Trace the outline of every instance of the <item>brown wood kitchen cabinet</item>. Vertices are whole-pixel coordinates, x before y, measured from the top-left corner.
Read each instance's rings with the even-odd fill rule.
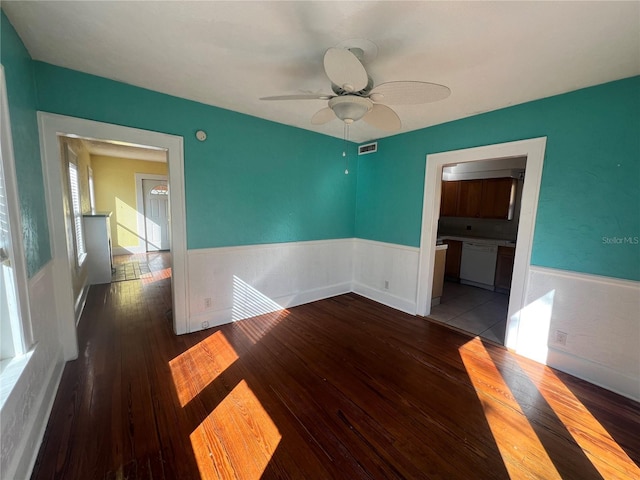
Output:
[[[460,184],[459,190],[458,205],[456,216],[461,217],[480,217],[480,209],[482,198],[482,186],[483,180],[464,180],[459,182]]]
[[[459,190],[460,182],[456,181],[443,181],[442,184],[441,193],[440,216],[457,216]]]
[[[513,203],[515,196],[516,179],[511,178],[496,178],[492,179],[486,179],[482,181],[482,197],[480,209],[480,218],[505,219],[511,220],[513,214]]]
[[[444,274],[447,279],[459,280],[460,276],[460,270],[462,251],[462,241],[454,240],[444,240],[443,243],[448,245],[445,263],[445,270]]]
[[[510,289],[513,272],[515,247],[498,246],[498,249],[495,278],[494,285],[497,291],[508,292]]]
[[[440,211],[440,216],[476,218],[503,219],[512,220],[513,212],[513,204],[517,181],[512,178],[492,178],[490,179],[451,181],[442,181],[442,189]]]

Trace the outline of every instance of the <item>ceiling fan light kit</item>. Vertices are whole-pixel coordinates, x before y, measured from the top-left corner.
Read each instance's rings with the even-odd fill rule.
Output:
[[[329,100],[329,108],[331,108],[336,116],[346,124],[350,124],[361,119],[373,109],[373,102],[366,98],[352,95],[335,97]]]

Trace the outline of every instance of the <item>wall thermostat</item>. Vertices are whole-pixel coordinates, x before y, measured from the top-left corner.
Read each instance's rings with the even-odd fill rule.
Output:
[[[207,136],[206,132],[202,130],[198,130],[195,135],[198,140],[201,141],[201,142],[206,140]]]

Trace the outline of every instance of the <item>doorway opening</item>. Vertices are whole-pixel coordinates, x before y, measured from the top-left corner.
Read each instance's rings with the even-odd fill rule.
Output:
[[[433,299],[430,318],[446,325],[500,344],[504,344],[509,300],[523,187],[526,169],[526,156],[502,159],[482,160],[460,164],[444,165],[441,182],[440,214],[437,231],[437,251],[444,259],[444,279],[441,294]]]
[[[499,159],[526,158],[526,179],[522,186],[520,214],[515,245],[512,280],[508,302],[506,330],[504,344],[509,348],[514,348],[517,340],[520,312],[524,306],[526,287],[526,279],[528,278],[539,191],[547,137],[427,155],[426,166],[418,281],[417,302],[417,314],[429,317],[431,310],[431,297],[434,281],[434,271],[440,213],[440,202],[442,191],[442,179],[444,166]]]
[[[183,139],[178,136],[53,114],[38,112],[38,118],[43,159],[43,168],[46,186],[50,232],[52,241],[52,253],[56,277],[60,280],[55,284],[56,306],[65,360],[77,358],[78,349],[74,315],[73,287],[71,273],[64,221],[64,197],[62,191],[63,180],[60,165],[60,150],[58,142],[60,135],[93,139],[108,139],[112,144],[139,147],[149,147],[163,151],[168,163],[168,176],[172,191],[169,197],[171,253],[171,283],[174,333],[181,334],[189,332],[186,297],[187,270],[186,251],[186,226],[184,180]],[[93,166],[94,181],[97,172]]]

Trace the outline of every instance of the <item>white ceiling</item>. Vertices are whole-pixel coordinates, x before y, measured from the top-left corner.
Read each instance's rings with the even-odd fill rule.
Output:
[[[364,64],[376,84],[397,80],[415,80],[444,84],[452,90],[451,97],[433,104],[393,107],[401,118],[404,132],[593,85],[640,74],[640,2],[330,2],[324,1],[262,2],[190,2],[2,1],[2,7],[34,59],[337,137],[344,133],[339,119],[318,127],[310,124],[310,119],[327,101],[260,101],[258,97],[300,93],[332,93],[321,62],[326,49],[351,39],[367,39],[378,45],[377,57]],[[389,135],[360,121],[351,127],[351,139],[360,142]]]
[[[89,139],[83,138],[82,142],[90,155],[95,155],[111,157],[147,161],[160,162],[167,163],[167,150],[153,147],[145,147],[128,144],[120,142]]]

